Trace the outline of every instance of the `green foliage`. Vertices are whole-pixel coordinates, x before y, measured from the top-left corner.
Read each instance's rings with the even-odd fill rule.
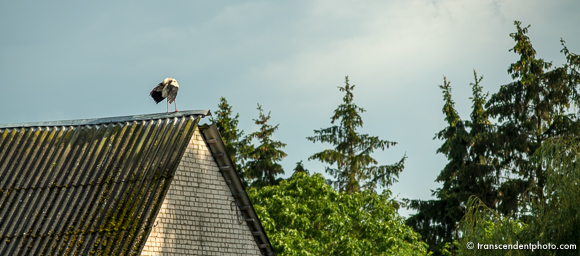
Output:
[[[245,186],[248,186],[247,178],[243,169],[243,150],[247,148],[242,142],[243,131],[238,129],[239,115],[237,112],[234,118],[232,115],[232,108],[224,97],[220,97],[219,110],[214,113],[218,118],[210,117],[211,122],[215,123],[225,145],[226,149],[234,164],[237,172]]]
[[[283,181],[277,186],[271,186],[260,189],[250,188],[248,194],[271,242],[278,255],[394,255],[426,255],[427,245],[420,241],[420,236],[409,227],[404,225],[403,220],[397,213],[397,203],[389,199],[391,195],[389,190],[385,189],[381,195],[368,190],[352,193],[338,192],[325,183],[325,179],[319,174],[309,175],[303,172],[296,172],[291,180]]]
[[[530,255],[530,250],[516,250],[484,249],[484,245],[491,245],[516,244],[529,243],[521,240],[523,231],[527,225],[519,221],[508,217],[503,217],[488,207],[480,200],[474,196],[469,199],[467,206],[468,211],[458,226],[462,236],[456,243],[458,255]],[[473,247],[468,247],[471,242]]]
[[[373,190],[379,186],[390,186],[393,182],[397,180],[399,173],[403,170],[404,166],[405,156],[397,163],[393,165],[383,165],[379,166],[377,161],[369,155],[376,149],[383,149],[396,145],[396,142],[390,142],[385,140],[381,140],[376,136],[371,136],[367,134],[358,134],[357,129],[363,127],[363,121],[359,113],[366,111],[353,103],[353,90],[355,86],[349,84],[348,77],[345,77],[345,87],[338,87],[341,92],[345,92],[343,99],[343,103],[339,105],[331,119],[331,124],[335,124],[338,119],[339,124],[324,129],[314,130],[315,136],[306,138],[313,142],[318,142],[329,143],[336,147],[333,149],[328,149],[310,156],[309,160],[317,159],[324,163],[332,165],[336,164],[336,168],[327,167],[326,172],[330,174],[337,180],[333,182],[337,189],[351,193],[360,191],[361,186],[367,189]]]
[[[484,244],[536,244],[545,245],[549,244],[557,246],[575,244],[577,247],[580,240],[580,204],[580,166],[578,162],[580,158],[580,138],[577,136],[548,138],[532,157],[531,164],[541,165],[546,174],[545,197],[531,205],[531,213],[526,224],[510,216],[502,216],[488,207],[476,197],[471,198],[468,204],[469,210],[459,225],[459,230],[462,234],[462,238],[458,241],[459,255],[578,255],[578,249],[564,250],[559,249],[537,250],[482,250],[468,249],[465,245],[469,242]]]
[[[278,162],[288,155],[281,150],[287,145],[279,141],[272,140],[273,133],[278,129],[278,125],[274,126],[267,124],[271,117],[269,112],[267,116],[263,112],[262,106],[258,104],[259,118],[254,120],[256,125],[260,126],[260,130],[250,134],[242,141],[242,145],[250,145],[252,140],[255,139],[259,141],[259,146],[249,146],[244,150],[245,156],[248,160],[245,164],[244,168],[247,179],[252,181],[251,186],[258,188],[278,184],[283,178],[276,178],[277,175],[284,174],[284,171],[282,167]]]
[[[561,136],[549,139],[537,150],[532,159],[533,164],[541,165],[546,172],[546,183],[544,189],[545,197],[532,207],[532,211],[534,218],[530,222],[529,228],[526,233],[528,241],[538,241],[542,244],[550,243],[555,244],[568,244],[573,243],[580,247],[580,203],[580,158],[580,138],[577,134],[572,136]],[[578,250],[571,250],[569,251],[559,251],[557,255],[577,255]]]

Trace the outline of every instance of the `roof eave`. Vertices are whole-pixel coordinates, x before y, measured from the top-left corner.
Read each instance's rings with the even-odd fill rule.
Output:
[[[221,138],[222,138],[215,124],[204,124],[198,126],[203,138],[211,152],[226,182],[230,189],[238,207],[243,214],[247,224],[251,231],[255,241],[263,254],[268,255],[276,255],[252,204],[247,194],[240,178]]]

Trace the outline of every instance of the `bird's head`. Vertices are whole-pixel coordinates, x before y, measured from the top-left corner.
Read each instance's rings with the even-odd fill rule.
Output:
[[[173,78],[165,78],[163,82],[163,84],[167,85],[171,84],[171,85],[179,87],[178,86],[178,85],[177,81]]]

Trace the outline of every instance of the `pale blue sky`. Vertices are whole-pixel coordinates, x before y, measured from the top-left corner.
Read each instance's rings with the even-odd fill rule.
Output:
[[[309,143],[304,137],[313,135],[312,130],[330,126],[330,116],[343,97],[336,87],[344,85],[344,76],[348,75],[355,88],[355,103],[366,109],[363,132],[400,143],[393,148],[373,155],[382,164],[391,164],[407,153],[406,168],[392,190],[400,198],[431,198],[430,190],[440,186],[434,180],[446,162],[445,156],[434,153],[442,141],[432,140],[435,133],[445,127],[440,88],[444,74],[452,82],[454,97],[463,120],[469,118],[472,69],[484,76],[483,89],[492,92],[512,80],[505,70],[518,56],[508,51],[514,44],[508,33],[514,32],[513,20],[532,25],[529,35],[540,57],[559,65],[564,61],[559,40],[563,38],[572,52],[580,53],[580,36],[578,32],[580,4],[578,0],[546,1],[321,1],[301,1],[100,1],[87,4],[76,1],[0,1],[0,78],[3,95],[0,105],[0,123],[32,122],[105,117],[164,112],[166,103],[155,105],[148,92],[166,77],[175,77],[179,83],[178,110],[216,109],[220,97],[224,96],[241,116],[240,126],[249,134],[257,129],[251,119],[257,117],[256,102],[272,113],[272,124],[281,124],[274,138],[288,144],[285,150],[289,155],[282,163],[288,175],[300,159],[310,171],[323,172],[323,164],[306,160],[311,155],[329,146]]]

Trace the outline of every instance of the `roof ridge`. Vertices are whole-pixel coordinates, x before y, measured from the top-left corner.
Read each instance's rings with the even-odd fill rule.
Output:
[[[73,126],[90,125],[114,123],[123,122],[138,121],[158,119],[180,117],[196,115],[202,115],[202,118],[211,114],[210,110],[192,110],[182,111],[170,113],[163,113],[147,114],[124,116],[112,117],[94,118],[86,119],[66,120],[56,121],[34,122],[22,123],[0,124],[0,129],[7,128],[35,127],[50,126]]]

